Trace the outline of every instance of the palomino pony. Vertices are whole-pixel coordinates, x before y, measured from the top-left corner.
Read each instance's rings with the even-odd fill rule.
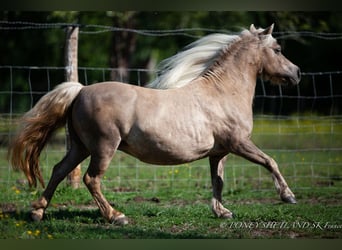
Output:
[[[55,166],[48,184],[38,201],[33,203],[32,219],[41,220],[58,184],[81,162],[90,155],[91,159],[83,180],[97,204],[102,214],[108,221],[125,225],[128,221],[125,215],[112,207],[101,192],[100,181],[116,151],[121,150],[145,162],[155,164],[182,164],[209,156],[213,194],[211,204],[212,210],[217,217],[232,218],[234,214],[222,205],[222,196],[224,165],[227,154],[232,153],[265,167],[272,175],[277,190],[282,200],[288,203],[296,203],[295,197],[279,170],[275,161],[256,147],[250,139],[253,125],[252,106],[257,77],[279,84],[298,84],[300,80],[300,69],[282,55],[280,46],[272,36],[273,25],[266,29],[256,29],[252,24],[249,30],[244,30],[238,35],[212,34],[199,39],[174,56],[162,62],[158,77],[146,88],[116,82],[105,82],[86,86],[72,82],[63,83],[47,94],[24,116],[18,133],[9,149],[10,159],[13,167],[24,172],[31,186],[37,186],[37,179],[44,186],[39,166],[39,155],[53,131],[62,126],[67,122],[70,134],[71,146],[65,157]]]

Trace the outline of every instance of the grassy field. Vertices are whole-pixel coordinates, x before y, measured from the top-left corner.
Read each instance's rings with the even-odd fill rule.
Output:
[[[49,209],[44,220],[39,223],[32,222],[29,217],[29,205],[21,205],[23,200],[36,198],[36,194],[22,190],[19,198],[1,204],[2,210],[0,217],[0,232],[1,238],[22,239],[63,239],[142,238],[270,238],[341,238],[342,217],[341,204],[342,196],[340,191],[334,190],[329,190],[297,191],[298,205],[287,205],[280,203],[273,192],[246,192],[233,194],[225,193],[225,203],[237,216],[231,220],[215,219],[209,208],[209,192],[204,193],[184,194],[175,192],[159,193],[106,193],[107,197],[130,218],[130,224],[123,227],[109,224],[103,219],[85,189],[73,190],[69,188],[59,188]]]
[[[210,209],[211,188],[208,163],[204,160],[178,166],[152,166],[138,161],[120,152],[114,159],[103,180],[103,190],[109,201],[130,218],[130,224],[124,227],[108,224],[101,216],[90,195],[84,186],[74,191],[64,183],[59,186],[43,221],[38,224],[30,220],[30,202],[38,198],[43,189],[29,189],[23,175],[10,169],[5,158],[6,150],[4,138],[0,152],[0,238],[11,239],[51,239],[154,238],[342,238],[342,121],[338,118],[311,117],[307,118],[277,119],[269,117],[256,117],[253,140],[277,161],[283,174],[296,195],[298,204],[288,205],[280,202],[274,189],[272,181],[266,170],[235,156],[230,157],[225,171],[224,205],[237,215],[231,220],[215,219]],[[59,161],[64,153],[62,130],[41,156],[41,163],[44,177],[48,180],[53,165]],[[3,136],[9,135],[3,122],[0,127]],[[81,164],[84,172],[88,160]]]

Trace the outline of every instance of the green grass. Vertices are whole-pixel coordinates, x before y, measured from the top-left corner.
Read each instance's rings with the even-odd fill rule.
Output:
[[[297,192],[299,204],[295,205],[288,205],[280,203],[273,192],[248,192],[233,194],[225,193],[226,206],[234,212],[236,216],[231,220],[218,219],[214,217],[209,208],[210,192],[187,195],[172,192],[164,193],[109,193],[105,192],[109,200],[115,202],[117,208],[124,212],[130,218],[130,224],[123,227],[109,224],[101,216],[85,189],[74,190],[70,188],[59,188],[49,209],[43,221],[38,223],[31,221],[29,217],[29,208],[27,204],[20,206],[13,199],[7,206],[0,216],[0,232],[1,238],[21,239],[25,238],[64,239],[72,238],[89,239],[112,238],[337,238],[341,237],[342,214],[340,203],[342,197],[341,193],[333,190],[316,191],[312,192],[304,191]],[[34,195],[28,193],[26,197],[33,198]]]
[[[211,189],[208,161],[204,159],[193,163],[176,166],[153,166],[143,163],[122,153],[116,155],[103,179],[103,190],[107,199],[130,218],[129,225],[122,227],[107,223],[101,216],[90,195],[84,186],[74,191],[63,182],[58,188],[43,221],[38,223],[32,222],[30,218],[30,202],[40,197],[42,189],[29,189],[23,175],[10,169],[6,159],[5,138],[0,146],[0,238],[13,239],[37,238],[42,239],[67,239],[72,238],[89,239],[112,238],[342,238],[342,158],[341,154],[342,142],[342,123],[339,117],[311,117],[280,119],[265,116],[255,118],[253,141],[278,162],[281,171],[296,195],[298,204],[288,205],[280,202],[269,174],[265,169],[233,155],[229,157],[225,170],[224,205],[235,213],[235,218],[231,220],[215,219],[210,209]],[[48,181],[53,166],[61,159],[64,153],[62,130],[41,155],[41,165],[44,177]],[[11,129],[7,120],[2,123],[0,119],[0,132],[4,139]],[[90,159],[82,163],[83,173]]]

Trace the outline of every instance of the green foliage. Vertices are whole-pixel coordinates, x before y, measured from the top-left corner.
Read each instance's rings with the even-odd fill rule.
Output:
[[[25,21],[43,23],[72,23],[114,26],[114,19],[118,21],[119,28],[125,28],[125,23],[129,18],[134,17],[134,28],[144,30],[167,30],[187,28],[207,28],[237,32],[253,23],[257,26],[265,27],[275,22],[275,31],[296,31],[305,30],[315,32],[341,32],[342,28],[341,22],[337,22],[341,19],[341,13],[337,12],[229,12],[194,12],[119,12],[109,11],[105,12],[54,11],[50,12],[6,12],[0,13],[1,20],[7,21]],[[62,28],[42,30],[1,30],[1,34],[7,38],[1,40],[1,46],[2,56],[0,60],[0,65],[40,65],[63,66],[63,60],[64,32]],[[158,51],[158,61],[175,53],[189,42],[193,41],[193,38],[181,36],[153,37],[138,35],[136,48],[133,54],[134,59],[131,68],[135,68],[148,58],[157,54],[151,51]],[[95,36],[84,34],[80,36],[80,66],[104,67],[108,66],[110,51],[110,37],[119,34],[118,32],[107,32]],[[197,31],[192,34],[200,36],[206,34],[202,31]],[[303,58],[298,57],[299,65]],[[325,54],[320,47],[320,53]]]
[[[166,30],[199,28],[212,29],[224,32],[237,32],[253,23],[257,26],[265,27],[275,22],[275,32],[288,31],[302,31],[340,33],[342,29],[342,12],[290,12],[286,11],[268,12],[191,11],[163,12],[118,12],[112,11],[102,12],[62,11],[40,12],[21,12],[5,11],[0,14],[0,19],[4,21],[15,21],[45,23],[73,23],[80,24],[81,32],[84,25],[99,25],[140,30]],[[79,33],[79,60],[78,65],[84,67],[105,67],[154,68],[159,61],[174,54],[195,39],[208,33],[202,30],[188,31],[193,37],[181,35],[147,36],[136,33],[129,33],[133,36],[128,41],[126,31],[103,32],[95,34]],[[19,29],[9,30],[0,30],[0,55],[0,65],[29,66],[48,66],[59,67],[64,66],[65,29],[63,27],[44,29],[21,29],[18,24]],[[338,55],[342,54],[340,40],[325,40],[303,36],[297,36],[285,39],[280,39],[284,53],[290,60],[299,65],[303,72],[332,71],[341,70]],[[20,91],[28,85],[28,72],[24,71],[13,72],[12,79],[7,71],[3,70],[0,73],[0,84],[9,90],[10,82],[14,83],[13,91]],[[39,76],[32,76],[31,83],[34,89],[46,88],[46,73]],[[24,112],[28,102],[27,98],[16,98],[13,111]],[[2,95],[0,102],[0,112],[7,112],[10,95]],[[312,87],[308,82],[303,80],[301,87],[301,95],[312,92]],[[58,84],[63,80],[63,75],[51,80],[52,87]],[[137,76],[133,74],[128,80],[134,84],[138,81]],[[326,86],[326,80],[316,81],[318,86]],[[341,86],[336,86],[334,90],[338,94],[341,90]],[[149,81],[148,77],[139,80],[144,83]],[[82,72],[80,72],[80,80],[85,81],[82,77]],[[323,111],[328,112],[328,105]],[[40,97],[34,97],[34,102]],[[95,80],[101,81],[103,79],[99,78]]]

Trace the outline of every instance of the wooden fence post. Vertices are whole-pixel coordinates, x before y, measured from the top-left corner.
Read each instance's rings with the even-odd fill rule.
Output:
[[[79,27],[75,26],[70,26],[66,28],[65,58],[65,65],[66,69],[65,74],[65,80],[68,82],[78,82],[78,39]],[[67,183],[74,188],[78,188],[80,184],[81,172],[81,165],[78,165],[67,177]],[[68,131],[68,127],[66,124],[66,150],[68,151],[70,148],[70,140]]]

